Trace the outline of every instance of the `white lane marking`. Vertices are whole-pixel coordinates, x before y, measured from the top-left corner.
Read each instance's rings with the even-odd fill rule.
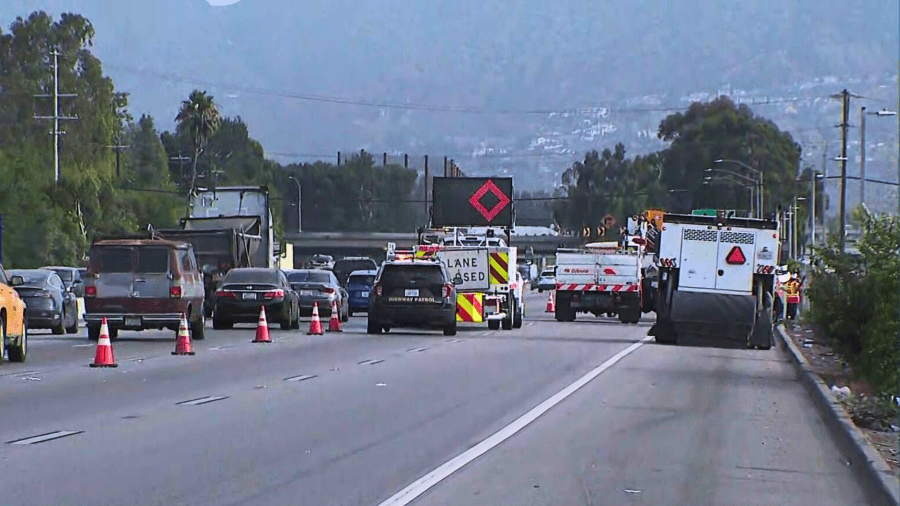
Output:
[[[375,360],[368,363],[367,365],[375,365],[384,362],[384,360],[382,359],[377,359],[379,360]]]
[[[298,376],[290,377],[285,379],[284,381],[289,381],[298,382],[303,381],[317,377],[316,375],[300,375]]]
[[[653,337],[648,336],[626,348],[604,362],[562,390],[529,411],[508,425],[471,448],[415,481],[383,502],[378,506],[405,506],[447,477],[511,437],[532,422],[628,355],[639,348]]]
[[[18,445],[25,445],[36,444],[57,439],[82,433],[84,431],[57,431],[49,433],[22,439],[7,442],[7,444]]]
[[[368,359],[358,362],[358,365],[361,365],[366,364],[372,361],[374,359]]]
[[[228,398],[225,396],[208,396],[200,398],[176,403],[178,405],[194,406],[217,401],[222,400]]]
[[[74,348],[88,347],[92,347],[96,345],[92,344],[88,343],[90,344],[78,344],[71,346]]]

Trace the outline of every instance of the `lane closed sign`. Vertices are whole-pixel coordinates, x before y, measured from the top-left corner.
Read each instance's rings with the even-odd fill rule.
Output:
[[[489,286],[489,266],[487,249],[468,249],[459,251],[449,250],[441,250],[436,254],[448,271],[450,278],[458,290],[487,290]]]

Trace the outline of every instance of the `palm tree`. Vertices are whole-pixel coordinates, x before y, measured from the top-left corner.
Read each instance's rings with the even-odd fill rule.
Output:
[[[218,128],[222,119],[218,106],[215,102],[213,96],[204,91],[194,89],[186,100],[182,101],[180,108],[175,120],[179,128],[190,133],[194,146],[194,154],[192,168],[192,176],[190,191],[193,191],[197,176],[197,167],[198,159],[207,140]]]

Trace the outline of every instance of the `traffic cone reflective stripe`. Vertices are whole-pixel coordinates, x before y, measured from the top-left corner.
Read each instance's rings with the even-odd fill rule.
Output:
[[[117,367],[115,361],[108,328],[107,319],[103,318],[100,330],[100,334],[96,351],[95,360],[89,367]]]
[[[328,330],[330,332],[342,332],[341,324],[340,321],[339,312],[336,301],[332,305],[332,309]]]
[[[260,317],[259,315],[258,326],[256,332],[256,338],[251,342],[256,343],[271,343],[272,341],[270,337],[268,326],[266,318],[265,307],[261,305]]]
[[[548,299],[545,312],[550,313],[554,313],[555,311],[555,303],[553,293],[550,293]]]
[[[307,335],[323,335],[323,331],[321,322],[319,316],[318,307],[317,303],[314,302],[313,312],[312,319],[309,330]]]
[[[192,344],[188,328],[188,326],[185,314],[182,314],[178,333],[176,339],[176,346],[175,351],[172,352],[172,355],[194,355],[195,353],[192,348]]]

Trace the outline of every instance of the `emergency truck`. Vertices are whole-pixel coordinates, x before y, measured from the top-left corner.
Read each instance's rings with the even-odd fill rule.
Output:
[[[437,258],[444,264],[457,291],[457,321],[464,323],[482,323],[486,321],[490,330],[520,328],[524,315],[523,306],[518,298],[522,293],[516,276],[517,248],[507,246],[503,240],[487,234],[476,236],[469,234],[460,235],[458,229],[448,233],[427,233],[434,242],[421,241],[415,248],[416,258]]]

